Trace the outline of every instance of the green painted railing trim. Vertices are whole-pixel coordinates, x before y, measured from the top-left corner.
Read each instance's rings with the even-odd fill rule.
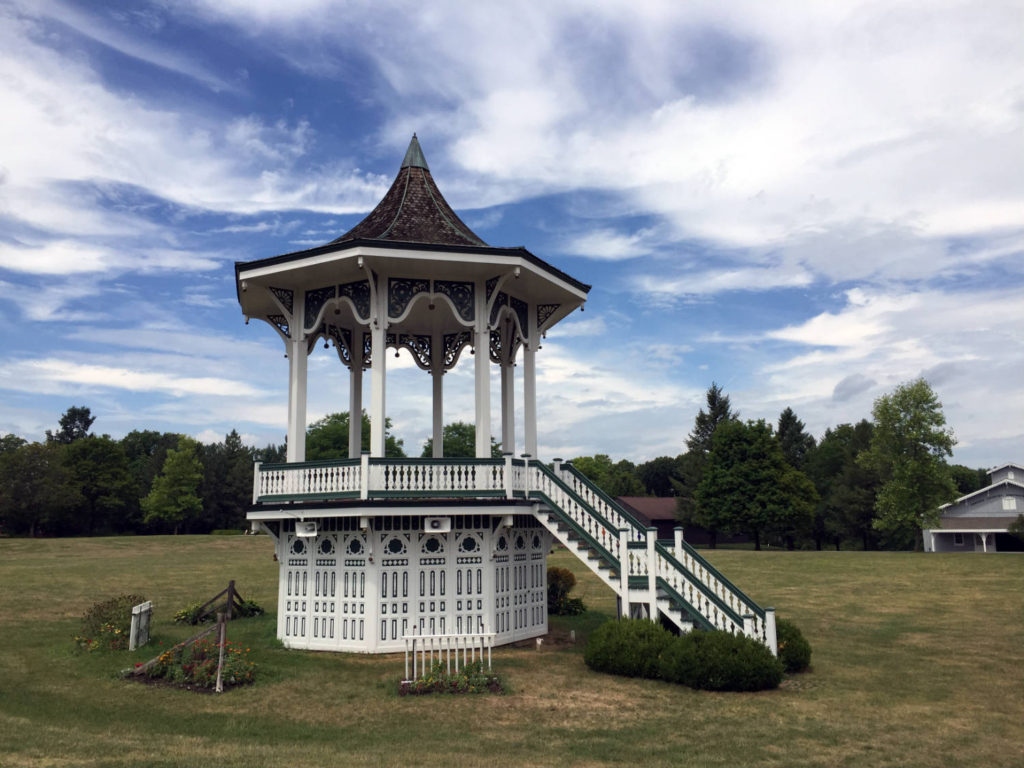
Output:
[[[556,504],[545,494],[541,491],[536,491],[537,496],[542,500],[557,517],[585,541],[609,567],[614,568],[622,567],[611,552],[610,552]]]
[[[494,498],[505,498],[505,490],[426,490],[404,491],[380,490],[369,490],[369,498]]]
[[[288,501],[297,499],[310,500],[322,500],[341,499],[358,498],[360,494],[359,490],[352,491],[341,491],[325,493],[293,494],[284,494],[262,495],[258,497],[257,503],[268,502]]]
[[[358,458],[354,459],[328,459],[302,462],[280,463],[261,463],[259,467],[261,473],[265,471],[274,470],[288,470],[337,466],[338,467],[355,466],[359,466],[362,461]]]
[[[720,581],[742,601],[752,608],[759,618],[764,619],[765,615],[764,609],[761,607],[728,579],[723,575],[691,546],[684,541],[682,543],[684,549],[697,561]],[[662,548],[665,554],[673,559],[684,571],[689,572],[689,570],[675,559],[668,551],[667,547],[663,545]]]
[[[370,457],[369,462],[370,466],[378,466],[387,464],[408,465],[417,465],[426,467],[433,466],[456,465],[466,466],[470,465],[481,466],[503,466],[506,461],[502,458],[485,458],[481,459],[471,458],[407,458]]]
[[[741,616],[726,604],[712,591],[681,563],[663,546],[656,544],[656,551],[664,557],[680,572],[687,575],[698,590],[708,598],[721,610],[742,627],[743,623]],[[747,603],[750,604],[748,598]]]
[[[635,527],[639,533],[646,530],[646,526],[642,523],[620,504],[613,499],[581,472],[570,463],[561,465],[565,468],[573,475],[587,486]]]
[[[639,541],[631,540],[627,542],[627,549],[645,550],[647,547],[647,541]]]
[[[664,591],[670,600],[685,608],[689,618],[706,630],[715,630],[716,628],[707,618],[702,615],[700,611],[681,595],[677,592],[663,579],[659,577],[657,580],[658,587]]]
[[[572,498],[579,504],[592,516],[607,529],[618,535],[618,528],[609,522],[588,503],[576,493],[550,469],[542,463],[537,462],[536,466],[562,490]],[[535,492],[547,498],[540,490],[531,489],[531,493]]]

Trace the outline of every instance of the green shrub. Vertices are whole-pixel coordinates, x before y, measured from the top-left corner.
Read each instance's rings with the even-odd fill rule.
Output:
[[[722,631],[693,631],[673,640],[662,656],[660,671],[663,679],[698,689],[721,691],[755,691],[778,687],[783,675],[783,665],[763,644],[751,638]]]
[[[100,648],[115,650],[128,649],[131,623],[132,607],[148,601],[144,596],[132,594],[123,594],[117,597],[96,603],[83,615],[81,634],[75,637],[76,644],[83,649],[91,651]]]
[[[783,619],[778,619],[776,624],[778,649],[778,656],[787,673],[796,673],[805,671],[809,667],[812,652],[810,644],[804,637],[799,629],[793,622]]]
[[[568,597],[569,593],[576,584],[576,577],[570,570],[553,566],[547,570],[548,588],[548,615],[576,615],[584,613],[586,609],[581,599]]]
[[[236,617],[243,618],[259,616],[264,614],[264,609],[253,600],[244,600],[236,609],[234,614]]]
[[[584,651],[584,661],[593,670],[634,677],[659,678],[661,673],[660,659],[663,652],[671,643],[674,637],[670,632],[658,624],[645,619],[608,621],[591,634]]]
[[[212,613],[204,616],[200,613],[203,607],[203,603],[196,602],[188,605],[174,614],[173,621],[176,623],[181,623],[193,625],[212,620]]]

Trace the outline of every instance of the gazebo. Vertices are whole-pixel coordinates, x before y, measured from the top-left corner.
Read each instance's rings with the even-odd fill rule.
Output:
[[[256,465],[250,522],[273,538],[280,567],[278,634],[287,647],[370,652],[402,651],[408,636],[486,636],[497,645],[547,633],[546,559],[554,539],[564,544],[618,593],[622,612],[668,619],[684,632],[695,625],[748,633],[774,647],[774,615],[749,600],[680,539],[664,542],[572,468],[556,459],[550,467],[537,458],[536,355],[545,332],[585,303],[589,287],[521,248],[487,246],[450,208],[435,183],[415,134],[393,184],[375,209],[350,231],[321,247],[235,265],[238,298],[245,317],[267,321],[281,337],[288,361],[289,391],[286,463]],[[305,462],[307,356],[320,342],[333,346],[349,373],[349,459]],[[385,456],[387,349],[406,349],[432,380],[432,459],[393,459]],[[466,357],[468,347],[474,371],[475,458],[443,457],[444,375]],[[499,369],[502,459],[491,458],[491,366]],[[516,406],[514,366],[522,359],[523,455],[514,458]],[[364,408],[363,372],[369,370],[370,451],[361,451],[360,417]]]

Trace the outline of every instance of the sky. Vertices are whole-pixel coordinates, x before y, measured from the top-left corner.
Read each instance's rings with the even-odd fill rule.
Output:
[[[829,427],[870,417],[874,399],[921,375],[931,382],[958,441],[952,460],[979,468],[1024,461],[1024,8],[1022,2],[685,2],[659,0],[516,2],[335,2],[331,0],[0,0],[0,431],[39,441],[72,404],[91,408],[95,432],[119,437],[136,428],[181,432],[212,443],[234,428],[251,444],[282,443],[286,432],[287,365],[281,340],[265,322],[245,324],[235,296],[233,264],[325,244],[354,226],[384,195],[415,131],[444,197],[487,244],[526,248],[592,287],[586,307],[551,329],[536,359],[541,457],[601,454],[638,461],[680,453],[711,382],[721,385],[743,418],[775,420],[789,406],[817,438]],[[388,414],[409,455],[418,455],[430,428],[430,382],[405,353],[389,361]],[[318,349],[310,358],[308,421],[348,408],[348,373],[333,353]],[[471,357],[446,377],[446,421],[473,418]],[[491,423],[501,424],[496,395]]]

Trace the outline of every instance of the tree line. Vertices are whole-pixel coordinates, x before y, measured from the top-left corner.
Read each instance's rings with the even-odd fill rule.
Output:
[[[659,457],[638,465],[626,460],[614,462],[605,454],[573,458],[573,464],[611,496],[675,496],[679,521],[706,528],[714,546],[718,535],[746,534],[758,548],[766,541],[790,547],[855,545],[864,549],[914,547],[920,540],[920,528],[936,523],[939,505],[986,485],[986,471],[946,463],[954,443],[937,398],[924,379],[902,385],[875,402],[871,419],[827,429],[818,442],[790,407],[783,410],[776,425],[760,420],[742,420],[719,385],[712,383],[680,455]],[[205,445],[181,434],[135,429],[120,440],[90,432],[95,418],[86,406],[73,406],[64,413],[55,432],[47,430],[44,441],[31,443],[11,433],[0,438],[0,534],[64,536],[138,533],[198,533],[246,527],[245,512],[250,503],[254,461],[284,462],[286,445],[249,448],[234,429],[220,442]],[[330,414],[307,427],[306,460],[348,458],[349,413]],[[443,428],[443,453],[450,458],[475,456],[475,426],[458,421]],[[391,420],[386,421],[386,456],[405,457],[404,442],[393,435]],[[361,415],[361,445],[369,447],[370,423],[365,410]],[[432,456],[432,440],[422,445],[422,457]],[[500,447],[492,438],[492,456],[501,456]]]
[[[120,534],[199,533],[246,528],[245,512],[251,503],[254,462],[285,462],[286,445],[269,445],[260,449],[244,445],[235,429],[219,442],[205,445],[183,434],[134,429],[120,440],[90,432],[95,419],[87,406],[72,406],[61,416],[58,431],[47,430],[44,440],[33,443],[11,433],[0,437],[0,534],[34,536],[86,536]],[[305,457],[309,460],[348,458],[349,413],[333,413],[311,424],[307,430]],[[445,456],[475,456],[475,431],[472,424],[457,422],[444,426],[443,445]],[[393,435],[390,419],[386,422],[386,456],[405,457],[404,442]],[[362,449],[369,448],[370,425],[367,413],[362,412]],[[432,456],[432,441],[426,440],[421,456]],[[492,456],[501,456],[500,447],[492,439]]]
[[[682,524],[706,528],[713,547],[719,535],[748,535],[758,550],[765,541],[789,547],[853,546],[865,549],[905,549],[920,546],[922,529],[938,523],[939,506],[987,485],[987,471],[948,463],[955,440],[946,424],[941,405],[927,381],[918,378],[875,400],[871,419],[830,427],[818,442],[791,408],[784,409],[775,425],[762,420],[742,420],[721,388],[713,382],[680,455],[664,456],[637,465],[627,460],[613,462],[606,454],[573,458],[572,463],[611,496],[674,496],[677,500],[677,516]]]

